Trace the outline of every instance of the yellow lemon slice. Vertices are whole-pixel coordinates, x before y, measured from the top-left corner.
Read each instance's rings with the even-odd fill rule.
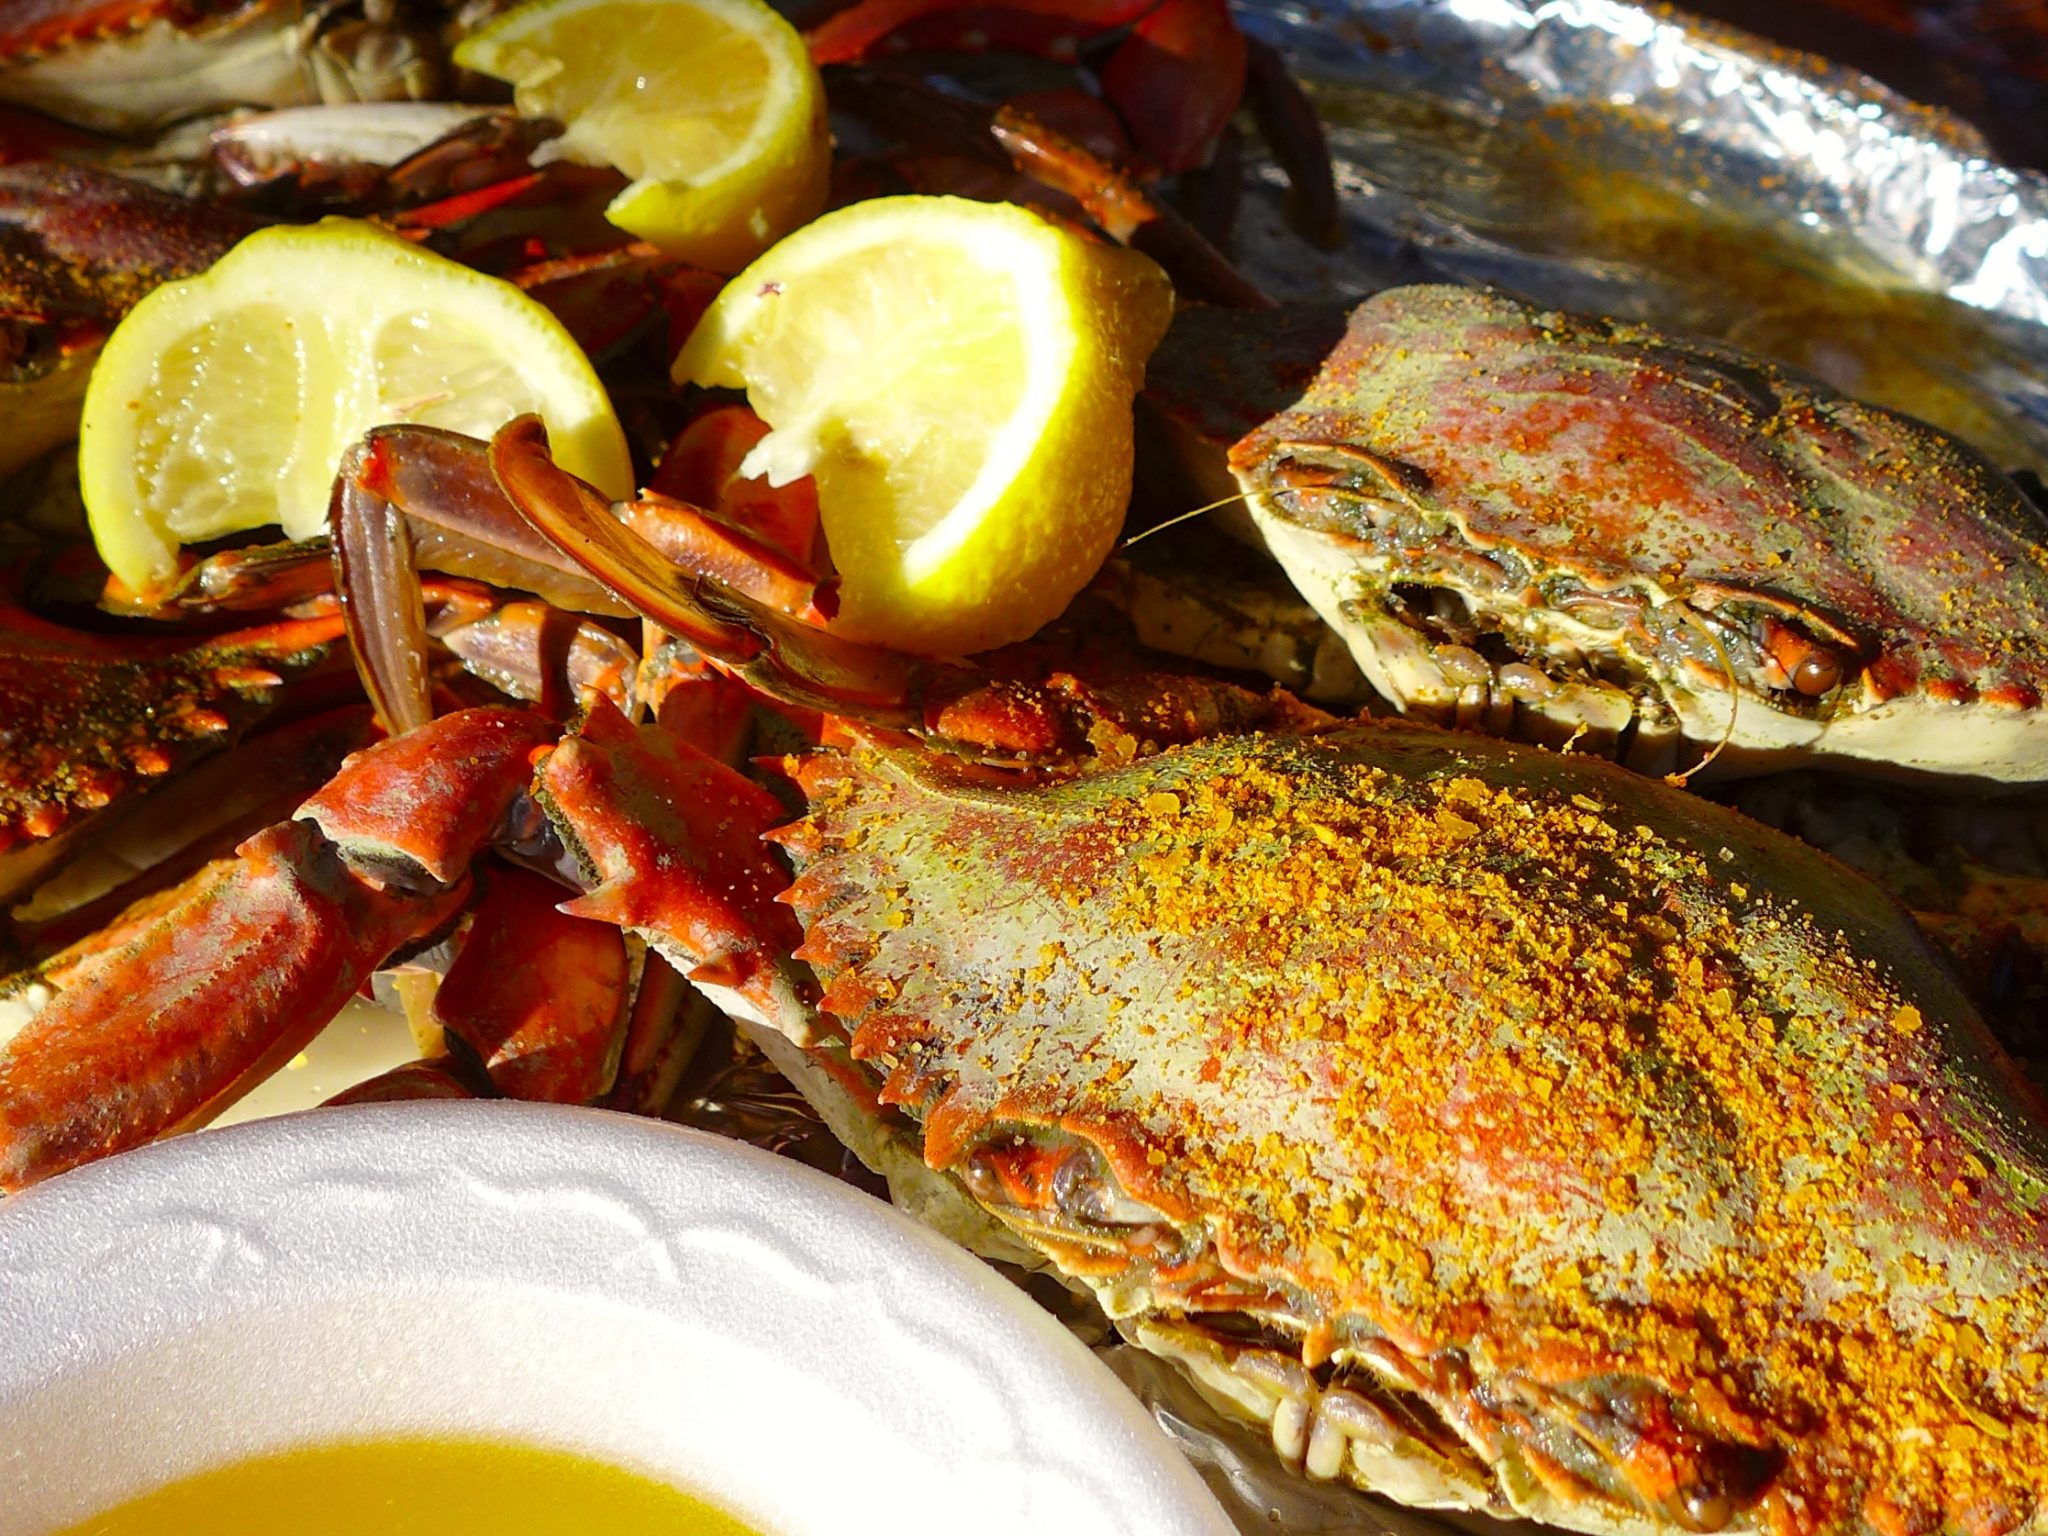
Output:
[[[799,34],[763,0],[529,0],[462,42],[453,53],[458,65],[512,83],[521,112],[558,118],[567,125],[557,152],[577,161],[612,165],[635,180],[606,210],[611,221],[685,260],[721,272],[733,272],[824,208],[831,164],[823,87]]]
[[[198,277],[163,285],[142,300],[110,335],[87,386],[80,429],[80,482],[96,543],[109,568],[129,587],[144,593],[175,574],[178,546],[277,523],[294,539],[321,532],[340,456],[372,425],[411,421],[485,436],[522,412],[541,414],[560,462],[616,498],[631,494],[628,447],[604,389],[575,340],[546,309],[511,285],[426,252],[366,222],[330,218],[312,227],[267,229],[250,236]]]
[[[904,196],[855,204],[819,219],[779,244],[726,286],[676,360],[678,380],[746,389],[751,406],[772,427],[741,468],[779,483],[814,474],[823,526],[843,586],[835,628],[848,636],[926,653],[964,654],[1026,637],[1059,613],[1106,559],[1122,523],[1132,479],[1132,400],[1173,307],[1168,279],[1146,256],[1082,239],[1016,206]]]

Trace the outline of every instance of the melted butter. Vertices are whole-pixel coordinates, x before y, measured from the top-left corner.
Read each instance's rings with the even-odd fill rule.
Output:
[[[58,1536],[231,1536],[289,1530],[296,1536],[440,1536],[473,1531],[500,1536],[758,1536],[754,1529],[700,1499],[656,1480],[571,1453],[505,1443],[431,1439],[391,1439],[318,1446],[232,1464],[162,1487],[76,1525]]]

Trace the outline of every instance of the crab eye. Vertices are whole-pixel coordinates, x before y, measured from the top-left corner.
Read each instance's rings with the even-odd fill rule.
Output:
[[[1835,689],[1842,682],[1844,669],[1840,658],[1829,651],[1816,647],[1791,670],[1791,682],[1794,689],[1804,696],[1819,697]]]
[[[1787,688],[1807,698],[1819,698],[1841,685],[1849,670],[1849,663],[1840,652],[1777,620],[1768,618],[1763,621],[1763,646],[1781,682],[1774,680],[1776,686]]]

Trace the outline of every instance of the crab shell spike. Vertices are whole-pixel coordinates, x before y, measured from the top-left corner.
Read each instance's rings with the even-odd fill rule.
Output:
[[[999,787],[957,761],[896,751],[807,759],[799,776],[811,799],[792,892],[847,1043],[812,1054],[805,1090],[845,1114],[847,1075],[912,1119],[924,1162],[1098,1296],[1127,1331],[1179,1333],[1169,1352],[1270,1425],[1285,1454],[1361,1485],[1604,1533],[1697,1529],[2018,1531],[2037,1529],[2048,1499],[2048,1150],[2042,1107],[1903,911],[1860,876],[1734,813],[1608,763],[1396,724],[1358,724],[1311,736],[1216,739],[1059,784]],[[1004,1170],[1023,1144],[1069,1166],[1025,1192]],[[1335,1362],[1334,1399],[1301,1364]]]
[[[1399,707],[1448,716],[1472,688],[1460,668],[1485,645],[1478,701],[1561,734],[1582,723],[1621,741],[1680,733],[1698,747],[1729,740],[1720,764],[1758,771],[1814,755],[1860,765],[2028,782],[2048,776],[2048,526],[2016,485],[1967,446],[1913,419],[1846,399],[1817,381],[1710,343],[1676,339],[1633,324],[1536,310],[1502,295],[1442,286],[1388,290],[1360,304],[1305,395],[1232,448],[1229,459],[1263,539],[1302,592],[1346,639],[1366,676]],[[1772,649],[1773,625],[1803,633],[1815,665],[1786,670]],[[1542,674],[1542,699],[1514,697],[1495,664]]]

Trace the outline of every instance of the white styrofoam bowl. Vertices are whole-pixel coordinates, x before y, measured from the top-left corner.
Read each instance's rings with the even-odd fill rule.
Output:
[[[904,1536],[971,1529],[989,1536],[1229,1536],[1232,1528],[1194,1473],[1103,1365],[1002,1277],[884,1205],[808,1168],[705,1134],[601,1112],[514,1104],[422,1103],[323,1110],[179,1138],[67,1174],[0,1206],[0,1536],[40,1536],[165,1481],[251,1455],[335,1439],[421,1433],[510,1439],[582,1452],[707,1493],[775,1536]]]

